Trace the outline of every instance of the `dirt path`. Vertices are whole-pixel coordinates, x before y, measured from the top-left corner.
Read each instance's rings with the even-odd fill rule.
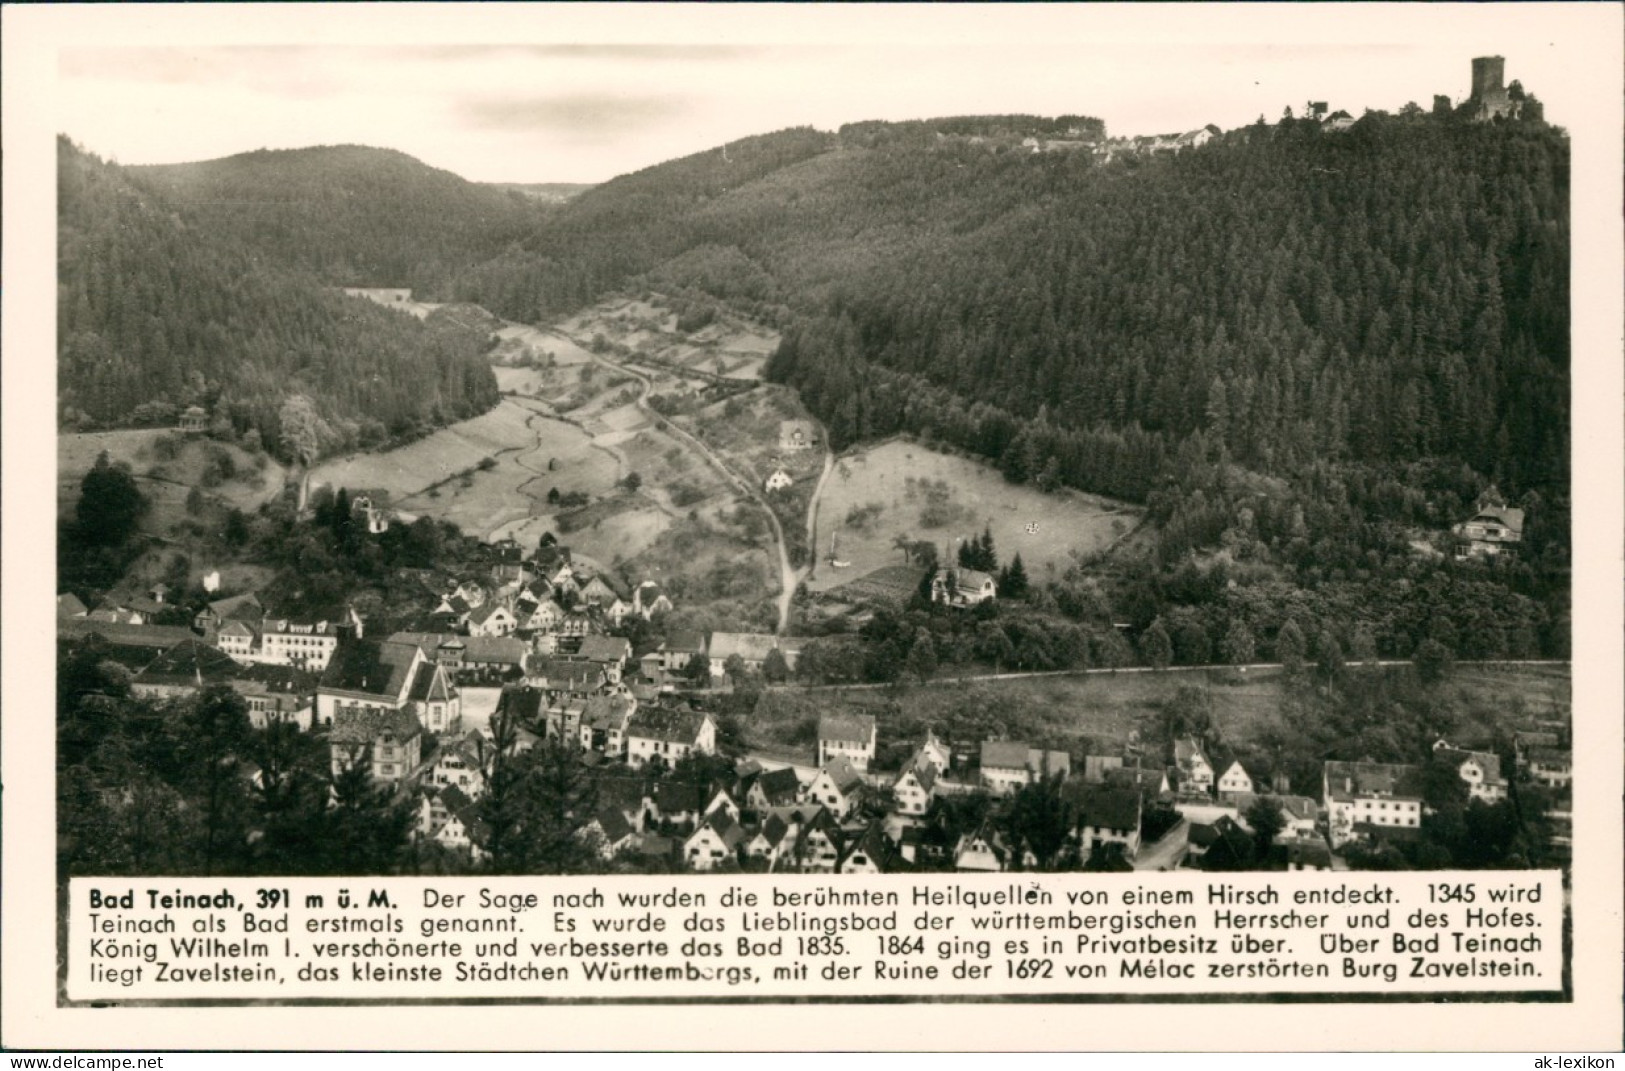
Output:
[[[786,539],[780,521],[766,500],[750,479],[740,475],[712,450],[697,438],[667,419],[648,405],[648,398],[653,389],[650,377],[630,366],[621,364],[593,352],[592,358],[612,370],[631,376],[640,384],[641,389],[634,403],[654,424],[697,453],[733,486],[761,508],[768,518],[780,567],[781,590],[777,600],[778,614],[776,632],[783,635],[788,627],[791,601],[801,576],[789,560]],[[550,333],[582,347],[582,342],[564,333],[555,331]]]

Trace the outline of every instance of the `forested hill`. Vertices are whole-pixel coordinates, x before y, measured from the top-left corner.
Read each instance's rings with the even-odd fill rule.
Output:
[[[59,405],[64,427],[172,423],[178,407],[206,406],[218,433],[242,436],[255,431],[272,450],[282,446],[279,418],[285,398],[301,393],[313,398],[322,424],[317,430],[324,452],[414,435],[427,427],[483,412],[499,400],[495,380],[484,355],[489,339],[449,323],[425,322],[339,293],[194,219],[168,196],[61,139],[58,152],[59,236],[58,367]]]
[[[335,286],[410,287],[422,301],[443,298],[445,281],[469,265],[495,256],[510,242],[531,232],[551,207],[520,193],[474,183],[393,150],[348,145],[254,152],[203,162],[126,168],[126,175],[134,182],[165,194],[191,223],[284,263],[308,269],[324,282]]]
[[[852,125],[836,137],[795,130],[757,140],[757,154],[712,151],[603,185],[561,209],[534,242],[549,258],[514,256],[471,274],[465,295],[518,319],[563,310],[641,274],[648,286],[697,288],[773,316],[791,328],[769,374],[798,386],[839,443],[905,430],[940,437],[999,461],[1014,479],[1045,477],[1144,501],[1182,444],[1194,440],[1264,474],[1294,473],[1311,462],[1464,463],[1511,494],[1567,485],[1568,147],[1563,134],[1541,123],[1479,124],[1409,109],[1405,115],[1370,114],[1343,133],[1293,119],[1233,131],[1196,150],[1102,161],[1088,150],[1039,153],[987,130],[949,131],[934,123]]]

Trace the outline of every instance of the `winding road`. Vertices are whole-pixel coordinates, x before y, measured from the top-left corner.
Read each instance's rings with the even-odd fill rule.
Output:
[[[777,515],[751,479],[737,472],[703,442],[652,408],[647,402],[654,385],[648,376],[631,366],[619,363],[589,349],[593,359],[610,369],[632,377],[642,386],[633,403],[651,422],[697,453],[733,486],[760,507],[766,515],[772,530],[780,571],[781,589],[777,602],[777,633],[783,635],[788,628],[791,604],[797,586],[811,566],[798,570],[790,563],[784,531]],[[809,506],[808,532],[812,535],[818,494],[832,464],[826,452],[825,470]],[[587,349],[581,341],[561,332],[549,332]]]

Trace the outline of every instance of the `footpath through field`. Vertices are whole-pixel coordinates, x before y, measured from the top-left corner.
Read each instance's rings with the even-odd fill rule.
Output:
[[[781,572],[781,591],[777,601],[778,614],[776,632],[781,635],[787,631],[793,594],[801,578],[801,573],[793,567],[789,559],[785,536],[779,519],[766,500],[750,479],[738,473],[706,445],[651,407],[647,399],[653,388],[652,381],[643,373],[628,365],[619,363],[589,349],[594,359],[612,370],[628,375],[640,383],[641,389],[634,404],[657,426],[697,453],[737,489],[760,507],[767,516],[772,530]],[[586,343],[554,328],[555,333],[584,348]],[[830,470],[827,452],[825,474]]]

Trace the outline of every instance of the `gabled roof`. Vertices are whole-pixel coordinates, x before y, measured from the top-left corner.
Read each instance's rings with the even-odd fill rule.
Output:
[[[1473,751],[1447,747],[1435,749],[1434,754],[1436,758],[1458,767],[1469,761],[1475,761],[1484,772],[1484,780],[1489,783],[1499,783],[1503,781],[1500,771],[1500,761],[1499,756],[1489,752]]]
[[[631,645],[625,638],[596,634],[583,637],[575,657],[584,661],[599,663],[620,662],[631,656]]]
[[[1190,763],[1199,757],[1205,762],[1209,762],[1200,743],[1194,737],[1182,737],[1175,740],[1175,757],[1176,763],[1182,766]]]
[[[873,715],[859,714],[826,714],[820,717],[818,725],[818,737],[820,741],[828,740],[843,741],[874,741],[876,721]]]
[[[861,853],[880,871],[888,872],[896,868],[898,860],[896,847],[883,831],[883,825],[878,819],[870,823],[859,836],[851,841],[841,855],[842,867],[854,855]]]
[[[530,647],[523,641],[514,637],[492,637],[466,636],[442,632],[396,632],[389,637],[389,641],[414,644],[420,647],[431,657],[442,647],[461,647],[463,660],[479,663],[523,665]]]
[[[622,695],[591,696],[586,700],[582,716],[583,723],[594,729],[607,731],[612,728],[624,730],[626,720],[630,717],[636,705],[634,701]]]
[[[621,810],[614,807],[607,807],[596,814],[594,819],[607,843],[613,846],[631,835],[633,830]]]
[[[1420,767],[1407,764],[1386,764],[1361,762],[1327,761],[1324,767],[1324,780],[1331,798],[1342,801],[1363,797],[1380,797],[1420,801],[1423,796],[1423,772]]]
[[[1084,785],[1078,796],[1077,824],[1081,827],[1092,827],[1116,830],[1132,830],[1139,828],[1141,811],[1141,798],[1138,792],[1130,788],[1111,785]]]
[[[78,638],[92,634],[99,635],[109,643],[122,646],[167,649],[178,643],[196,638],[190,629],[181,627],[125,624],[74,618],[64,618],[57,621],[58,638]]]
[[[505,612],[513,616],[502,603],[494,600],[488,600],[469,613],[469,619],[472,624],[477,625],[483,624],[499,612]]]
[[[553,690],[588,691],[601,687],[604,681],[602,668],[594,663],[568,661],[556,658],[537,658],[531,660],[530,677],[543,679],[546,687]]]
[[[209,610],[215,615],[223,620],[239,620],[251,623],[258,622],[265,614],[265,609],[253,592],[212,601],[208,604]]]
[[[545,693],[540,689],[526,685],[505,687],[499,697],[497,710],[507,716],[516,719],[521,724],[533,725],[539,721],[546,707]]]
[[[1500,523],[1515,533],[1521,533],[1524,526],[1525,511],[1521,509],[1501,506],[1499,507],[1486,507],[1477,511],[1472,520],[1492,520]]]
[[[661,651],[676,654],[703,654],[706,650],[706,641],[705,634],[696,630],[676,630],[668,634],[667,641],[660,646]]]
[[[407,676],[415,659],[422,653],[416,644],[348,638],[339,640],[320,682],[322,688],[354,692],[397,699],[403,695],[409,682]]]
[[[173,684],[190,685],[224,683],[236,678],[241,668],[235,661],[223,652],[196,639],[188,639],[166,650],[150,663],[135,679],[135,683],[156,685]]]
[[[598,779],[597,784],[599,802],[606,805],[612,805],[623,811],[641,809],[650,787],[641,778],[606,776]]]
[[[744,829],[726,810],[720,809],[711,814],[689,839],[692,840],[704,830],[709,829],[722,841],[725,847],[732,849],[745,839],[746,834]]]
[[[627,737],[693,744],[698,736],[706,718],[705,714],[658,707],[645,708],[640,707],[628,725]]]
[[[88,613],[88,609],[78,597],[71,593],[62,593],[57,595],[57,615],[65,617],[81,617]]]
[[[776,849],[783,841],[790,828],[790,824],[777,814],[770,814],[761,826],[758,835],[764,838],[770,846]]]
[[[1569,750],[1557,747],[1538,746],[1527,749],[1526,760],[1533,764],[1539,764],[1549,766],[1572,766],[1572,754]]]
[[[706,786],[676,781],[658,781],[654,784],[651,797],[658,809],[664,814],[676,814],[694,812],[702,812],[709,801],[710,794]]]
[[[787,805],[794,802],[799,794],[800,784],[794,770],[788,766],[780,769],[762,773],[756,781],[769,806]]]
[[[1015,741],[999,741],[989,740],[982,743],[980,764],[983,769],[1026,769],[1030,748],[1025,742]]]
[[[409,694],[409,699],[420,702],[449,702],[451,695],[445,672],[433,662],[424,662],[418,669]]]
[[[1130,785],[1142,791],[1159,792],[1166,775],[1164,769],[1160,767],[1151,768],[1145,767],[1117,767],[1104,770],[1104,783]]]
[[[1220,778],[1222,780],[1238,772],[1250,781],[1252,780],[1251,776],[1239,760],[1234,760],[1225,770]]]
[[[380,710],[373,708],[341,708],[335,718],[329,737],[331,744],[352,745],[369,745],[386,733],[402,741],[411,740],[423,731],[416,717],[406,710]]]
[[[864,775],[857,770],[850,761],[843,757],[838,757],[825,764],[822,770],[843,795],[864,785],[866,781]]]

